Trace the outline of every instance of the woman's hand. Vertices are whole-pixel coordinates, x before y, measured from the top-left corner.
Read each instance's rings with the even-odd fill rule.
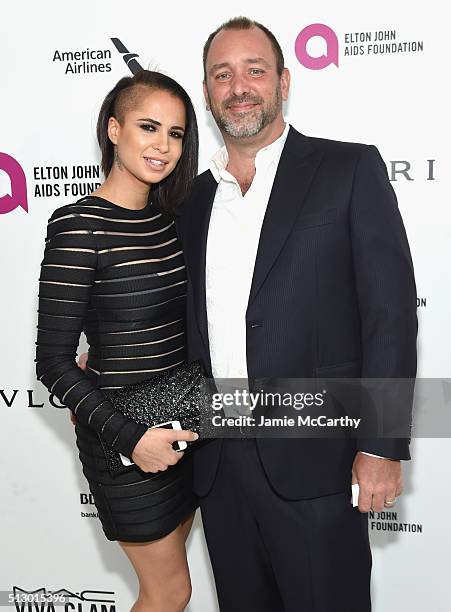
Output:
[[[155,473],[159,471],[164,471],[171,465],[175,465],[185,454],[181,451],[174,451],[171,444],[176,441],[195,441],[199,436],[195,433],[187,430],[153,429],[149,428],[147,432],[143,435],[134,448],[131,459],[139,467],[145,472]],[[82,370],[86,369],[88,357],[88,353],[83,353],[78,360],[78,365]],[[69,410],[71,422],[76,425],[76,416]]]
[[[194,441],[198,439],[198,434],[187,430],[177,430],[158,428],[149,428],[147,432],[140,438],[133,451],[131,460],[145,472],[149,472],[154,473],[166,470],[169,466],[174,465],[183,457],[184,452],[180,451],[175,451],[172,447],[173,441]]]

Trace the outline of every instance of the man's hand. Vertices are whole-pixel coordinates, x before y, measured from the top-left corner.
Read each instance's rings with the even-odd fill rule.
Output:
[[[149,428],[145,434],[140,439],[133,450],[131,459],[144,471],[154,473],[165,470],[171,465],[175,465],[185,453],[181,451],[175,451],[172,447],[172,443],[177,440],[194,441],[198,439],[198,434],[187,430],[173,430],[161,428]]]
[[[87,365],[88,357],[88,353],[84,353],[80,355],[77,363],[79,367],[83,370],[85,370]]]
[[[88,357],[88,353],[83,353],[79,358],[77,364],[82,370],[85,370],[86,368]],[[72,424],[75,425],[76,423],[76,417],[74,413],[69,409],[70,417]]]
[[[352,473],[352,484],[359,483],[359,491],[358,508],[360,512],[368,512],[371,510],[379,512],[386,508],[390,508],[393,504],[386,504],[386,502],[394,501],[403,491],[401,461],[369,456],[358,451],[353,464]]]

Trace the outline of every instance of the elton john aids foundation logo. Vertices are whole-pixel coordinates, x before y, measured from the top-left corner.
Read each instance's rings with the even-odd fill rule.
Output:
[[[14,210],[18,207],[22,208],[28,213],[28,208],[26,182],[26,178],[23,170],[21,166],[14,158],[7,154],[0,152],[0,179],[2,172],[6,174],[6,183],[8,186],[6,190],[0,189],[1,194],[3,190],[4,195],[0,195],[0,214],[5,214]]]
[[[311,70],[323,70],[332,64],[339,67],[339,53],[344,58],[356,58],[364,56],[373,56],[384,57],[396,54],[409,55],[424,52],[424,41],[420,39],[402,40],[396,27],[390,26],[380,29],[346,32],[342,34],[340,43],[336,32],[327,25],[320,23],[314,23],[303,28],[299,33],[295,42],[295,54],[301,65]]]
[[[298,60],[304,67],[313,70],[321,70],[332,64],[338,67],[339,63],[339,45],[337,36],[334,31],[329,26],[319,23],[315,23],[304,28],[298,35],[295,42],[295,53]],[[326,53],[318,56],[312,55],[307,47],[313,38],[321,38],[326,46]]]

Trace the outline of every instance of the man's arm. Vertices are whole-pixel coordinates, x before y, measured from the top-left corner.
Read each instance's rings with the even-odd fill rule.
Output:
[[[370,510],[381,511],[387,500],[393,500],[402,493],[402,475],[400,459],[410,459],[409,439],[384,437],[386,425],[394,416],[391,411],[399,411],[406,430],[410,424],[413,387],[417,364],[416,343],[418,326],[416,311],[416,289],[410,249],[394,191],[390,183],[385,165],[376,147],[368,146],[363,149],[355,171],[350,210],[350,222],[355,278],[361,321],[362,349],[362,379],[378,379],[382,380],[382,385],[373,396],[371,391],[366,396],[373,400],[381,427],[382,436],[378,438],[361,438],[357,440],[357,453],[353,466],[352,481],[359,483],[359,510],[364,513]],[[397,398],[395,381],[390,379],[412,379],[411,392],[401,394],[403,406],[383,399]]]
[[[416,352],[417,325],[416,304],[416,289],[411,256],[407,238],[394,191],[389,181],[386,167],[376,147],[367,145],[362,151],[355,173],[350,209],[350,222],[355,278],[361,321],[362,345],[362,379],[412,379],[411,393],[417,365]],[[410,459],[409,440],[405,438],[379,438],[358,439],[358,450],[393,459]],[[409,393],[401,393],[404,405],[397,408],[402,412],[401,418],[410,420],[411,408]],[[386,406],[375,406],[383,411],[379,418],[385,417],[384,423],[390,420],[389,410],[397,409],[390,401]],[[387,380],[386,393],[378,393],[379,397],[391,398],[391,391],[397,389],[396,382]]]

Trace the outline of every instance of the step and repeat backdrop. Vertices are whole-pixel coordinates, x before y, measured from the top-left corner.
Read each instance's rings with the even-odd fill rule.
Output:
[[[384,157],[409,237],[417,280],[419,327],[419,377],[445,379],[451,368],[451,335],[448,322],[451,301],[450,264],[449,153],[448,33],[446,5],[435,0],[419,5],[381,0],[374,6],[355,1],[320,1],[301,5],[282,0],[275,4],[256,1],[204,5],[176,0],[164,3],[107,1],[68,3],[18,0],[3,6],[0,27],[0,212],[1,304],[0,435],[1,451],[0,590],[3,604],[19,610],[52,610],[50,604],[39,607],[8,604],[8,594],[65,592],[70,602],[65,609],[79,612],[128,611],[139,588],[133,571],[118,544],[105,539],[79,461],[70,416],[35,378],[34,363],[38,278],[47,221],[54,209],[93,191],[102,181],[95,135],[96,118],[103,97],[122,76],[130,74],[130,60],[173,76],[189,91],[197,110],[201,141],[200,171],[222,142],[202,98],[202,46],[210,32],[228,18],[244,13],[268,26],[280,40],[292,78],[290,97],[285,109],[286,119],[301,132],[314,136],[375,144]],[[375,612],[445,612],[451,608],[448,584],[451,537],[449,526],[451,448],[445,430],[441,436],[412,440],[412,462],[405,464],[405,494],[393,510],[368,515],[374,563],[372,588]],[[197,515],[188,550],[194,588],[189,610],[215,612],[218,608],[200,519]]]

